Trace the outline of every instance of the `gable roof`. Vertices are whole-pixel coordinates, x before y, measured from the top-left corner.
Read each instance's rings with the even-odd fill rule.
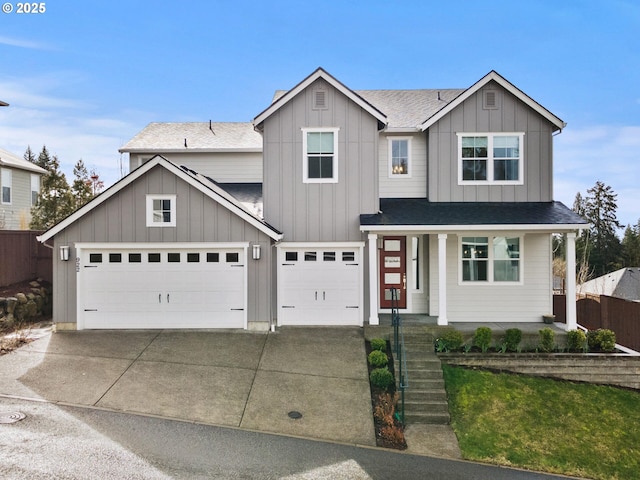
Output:
[[[355,92],[347,87],[320,67],[291,89],[279,97],[268,107],[254,118],[253,123],[256,128],[260,129],[263,122],[276,111],[286,104],[314,82],[321,78],[343,94],[374,117],[381,123],[387,125],[387,116],[377,108]]]
[[[465,90],[452,101],[442,108],[424,120],[420,126],[423,131],[428,128],[454,109],[471,96],[491,81],[494,81],[545,118],[557,128],[554,130],[562,130],[567,124],[512,84],[494,70],[492,70],[472,86]]]
[[[425,198],[381,198],[380,203],[381,213],[360,215],[360,231],[411,229],[414,228],[426,231],[442,231],[445,226],[447,230],[500,230],[509,229],[563,231],[570,231],[586,228],[587,222],[560,202],[430,202]]]
[[[9,106],[9,104],[5,102],[1,101],[0,102],[0,106]]]
[[[577,287],[578,293],[588,293],[600,295],[605,295],[633,301],[640,301],[640,267],[626,267],[585,282]]]
[[[283,234],[252,213],[230,194],[210,180],[194,171],[178,166],[161,156],[157,155],[150,160],[113,185],[37,238],[42,243],[51,238],[112,197],[156,166],[159,166],[166,169],[238,216],[276,241],[282,239]]]
[[[262,136],[254,130],[252,122],[199,122],[167,123],[153,122],[148,125],[118,150],[123,153],[153,153],[176,152],[262,152]]]
[[[13,168],[30,171],[31,172],[41,174],[48,174],[47,170],[46,170],[35,164],[9,152],[5,150],[0,148],[0,166]]]

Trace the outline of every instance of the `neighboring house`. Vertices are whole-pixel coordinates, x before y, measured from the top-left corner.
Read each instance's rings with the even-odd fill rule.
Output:
[[[640,267],[626,267],[580,284],[577,288],[578,293],[583,294],[604,295],[632,301],[640,301]]]
[[[0,149],[0,228],[13,230],[22,229],[28,229],[31,218],[31,209],[36,203],[40,192],[41,176],[47,174],[46,170],[5,150]]]
[[[567,278],[575,278],[575,235],[587,222],[552,197],[553,135],[564,129],[564,122],[493,71],[465,90],[353,91],[320,68],[287,92],[277,92],[272,103],[252,121],[262,140],[262,186],[256,186],[258,175],[243,176],[241,159],[248,151],[226,161],[220,149],[235,135],[222,124],[190,124],[151,124],[121,149],[133,155],[130,174],[39,238],[43,242],[51,239],[62,255],[70,251],[76,262],[54,261],[54,319],[61,328],[153,328],[238,327],[262,329],[275,325],[378,325],[380,314],[390,312],[392,290],[398,291],[400,312],[433,315],[442,326],[452,322],[538,322],[552,310],[552,233],[567,234]],[[567,326],[575,329],[575,303],[567,302]],[[575,282],[567,282],[568,297],[575,291]],[[215,135],[218,147],[208,144]]]

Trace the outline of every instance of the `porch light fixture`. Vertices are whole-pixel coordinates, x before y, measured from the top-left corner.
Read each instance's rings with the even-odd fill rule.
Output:
[[[252,256],[253,260],[259,260],[261,257],[261,248],[260,244],[254,244],[252,247]]]
[[[69,260],[70,252],[70,247],[68,246],[60,246],[59,250],[60,258],[61,261],[67,261]]]

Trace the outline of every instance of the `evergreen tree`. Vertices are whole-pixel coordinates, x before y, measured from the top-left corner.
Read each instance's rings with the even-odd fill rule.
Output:
[[[25,160],[30,162],[36,164],[37,162],[36,158],[33,152],[30,148],[30,146],[28,146],[23,157],[24,159]]]
[[[88,171],[81,158],[76,164],[73,171],[74,176],[74,180],[71,188],[71,192],[73,196],[74,204],[74,209],[79,208],[85,204],[93,198],[92,180],[91,179]]]
[[[579,193],[574,204],[574,210],[586,219],[590,224],[590,228],[580,237],[581,260],[587,263],[592,274],[597,277],[617,269],[621,267],[621,246],[620,241],[616,234],[616,229],[622,227],[616,218],[617,202],[617,195],[613,191],[611,187],[606,185],[598,180],[594,186],[587,190],[587,195],[583,200]]]
[[[640,267],[640,218],[635,226],[627,225],[622,242],[622,256],[624,264],[623,266],[630,267]]]
[[[32,218],[30,228],[38,230],[44,230],[48,229],[70,214],[73,210],[73,198],[65,176],[61,171],[59,162],[56,156],[51,156],[44,146],[35,163],[48,171],[47,175],[43,175],[40,195],[37,205],[32,208]]]

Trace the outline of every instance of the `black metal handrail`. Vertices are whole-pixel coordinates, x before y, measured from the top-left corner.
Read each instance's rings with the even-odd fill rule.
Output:
[[[398,368],[398,388],[400,391],[401,400],[400,417],[401,422],[404,426],[405,420],[405,389],[409,388],[409,383],[406,364],[406,351],[404,343],[404,336],[402,326],[402,321],[398,309],[398,289],[393,288],[391,291],[391,309],[392,323],[394,331],[394,352],[399,363]]]

